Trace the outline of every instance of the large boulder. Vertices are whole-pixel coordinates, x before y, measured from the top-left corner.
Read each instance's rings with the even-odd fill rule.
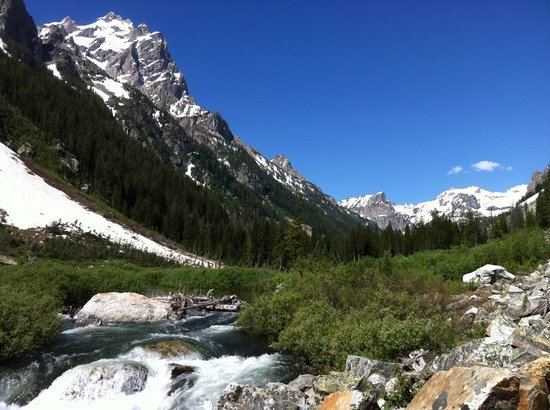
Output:
[[[232,382],[225,390],[218,402],[218,409],[229,410],[259,409],[266,410],[297,410],[304,409],[308,407],[306,403],[307,398],[305,394],[298,390],[281,383],[268,383],[265,389],[249,386],[243,386]]]
[[[92,400],[122,393],[129,395],[142,391],[145,387],[148,377],[148,368],[139,363],[131,361],[107,361],[105,362],[96,362],[89,364],[78,366],[68,371],[53,383],[60,383],[66,386],[63,396],[71,400]]]
[[[486,330],[487,336],[491,339],[497,342],[503,342],[508,341],[515,330],[516,330],[517,326],[511,319],[503,315],[498,315],[493,319],[491,320]]]
[[[548,393],[544,380],[540,377],[516,374],[506,369],[476,366],[472,367],[457,367],[434,374],[415,396],[407,408],[412,410],[437,409],[465,409],[472,410],[481,409],[486,410],[537,409],[548,409]]]
[[[153,353],[157,355],[162,359],[174,358],[175,357],[197,353],[197,350],[193,346],[188,343],[181,340],[165,340],[149,345],[141,346],[143,350]]]
[[[507,367],[511,366],[513,353],[513,348],[511,344],[507,342],[497,341],[487,338],[475,339],[469,342],[459,346],[446,353],[436,357],[427,365],[423,371],[425,376],[437,372],[450,369],[455,366],[476,365],[482,365],[490,367]]]
[[[313,387],[313,383],[316,378],[316,376],[309,374],[302,374],[290,382],[288,384],[289,387],[297,389],[301,391],[305,391]]]
[[[372,374],[376,373],[388,378],[394,377],[399,369],[399,364],[395,363],[379,361],[360,356],[350,355],[347,358],[344,372],[349,375],[368,378]]]
[[[340,391],[331,394],[325,398],[318,408],[320,410],[366,410],[377,409],[380,407],[376,404],[376,400],[369,395],[355,390],[351,391]]]
[[[328,374],[319,376],[313,380],[313,387],[316,392],[322,395],[328,395],[340,391],[357,389],[362,379],[361,377],[339,372],[332,372]]]
[[[488,284],[492,284],[499,280],[503,280],[510,281],[515,279],[515,275],[507,271],[503,266],[487,264],[474,271],[463,276],[463,282],[474,283],[479,285]]]
[[[98,318],[102,324],[128,322],[150,322],[166,320],[173,313],[169,303],[149,298],[145,296],[135,293],[121,293],[111,292],[97,294],[90,299],[78,313],[76,321],[79,324],[88,324],[91,318],[96,323]]]

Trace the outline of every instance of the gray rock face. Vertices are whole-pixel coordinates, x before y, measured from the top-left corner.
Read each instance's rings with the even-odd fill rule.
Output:
[[[231,410],[257,409],[268,410],[288,410],[293,409],[298,410],[307,408],[306,399],[306,395],[300,391],[290,387],[281,383],[268,383],[265,389],[248,386],[243,386],[232,383],[226,389],[218,402],[218,409]]]
[[[175,116],[187,117],[207,114],[206,110],[197,105],[189,93],[185,80],[168,51],[166,40],[160,32],[150,32],[145,24],[135,27],[130,20],[126,20],[114,13],[110,13],[89,25],[80,26],[68,17],[59,23],[51,23],[40,27],[40,37],[45,43],[62,47],[86,58],[96,64],[114,79],[139,89],[155,103],[173,112]]]
[[[345,373],[353,376],[364,377],[368,377],[372,374],[380,374],[387,378],[393,377],[399,368],[399,364],[375,360],[360,356],[349,355],[346,361]]]
[[[33,19],[28,13],[24,4],[23,0],[0,0],[0,38],[12,40],[23,45],[33,52],[38,52],[40,44],[37,38],[37,30]]]
[[[511,365],[513,348],[509,343],[500,341],[495,341],[488,339],[477,339],[457,347],[453,349],[448,353],[437,357],[426,366],[424,373],[429,374],[449,369],[455,366],[476,365],[484,365],[490,367],[507,367]]]
[[[304,391],[313,387],[313,383],[316,377],[316,376],[309,374],[302,374],[292,381],[287,384],[291,388],[297,389],[301,391]]]
[[[283,155],[279,154],[272,159],[271,162],[289,174],[290,174],[301,180],[305,180],[305,179],[301,173],[292,167],[292,165],[287,157]]]
[[[527,192],[530,193],[536,192],[535,191],[537,187],[543,180],[546,177],[550,174],[550,164],[546,166],[546,168],[542,171],[537,171],[533,173],[529,183],[527,187]]]
[[[374,222],[379,228],[383,229],[391,225],[393,229],[402,230],[410,223],[410,218],[395,209],[395,204],[387,199],[384,192],[378,192],[378,193],[350,199],[339,202],[340,205],[357,213],[364,218]]]

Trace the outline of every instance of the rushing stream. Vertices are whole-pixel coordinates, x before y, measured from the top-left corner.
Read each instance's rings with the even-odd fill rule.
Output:
[[[94,327],[76,327],[68,318],[64,322],[64,329],[57,339],[34,360],[7,367],[0,367],[0,409],[113,409],[212,409],[226,386],[231,382],[256,385],[262,385],[270,381],[285,381],[292,376],[292,367],[284,357],[269,350],[262,343],[239,332],[233,325],[236,316],[226,313],[216,313],[203,317],[193,317],[181,321],[134,325],[118,325]],[[140,346],[177,338],[190,343],[200,352],[161,360],[155,353],[144,350]],[[120,382],[124,375],[124,363],[137,363],[147,367],[148,375],[144,390],[128,395],[120,391]],[[170,371],[173,363],[193,366],[197,369],[193,376],[194,383],[167,396],[172,383]],[[90,377],[90,367],[104,364],[113,365],[116,371],[109,380]]]

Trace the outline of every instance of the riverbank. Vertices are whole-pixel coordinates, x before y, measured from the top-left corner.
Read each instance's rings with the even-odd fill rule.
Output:
[[[320,375],[304,374],[287,384],[271,383],[263,388],[230,384],[219,401],[219,409],[230,410],[245,408],[267,408],[271,402],[283,402],[287,408],[304,409],[396,409],[406,407],[411,410],[422,410],[430,408],[509,409],[549,409],[550,375],[550,260],[532,272],[518,276],[497,265],[486,265],[463,276],[463,282],[471,284],[471,290],[453,297],[445,308],[448,313],[454,312],[458,319],[453,325],[482,327],[483,335],[444,352],[418,349],[389,362],[358,356],[347,356],[343,370]],[[414,338],[414,333],[409,333],[407,337]]]

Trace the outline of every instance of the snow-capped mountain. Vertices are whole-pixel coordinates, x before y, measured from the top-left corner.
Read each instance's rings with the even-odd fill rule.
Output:
[[[477,186],[472,186],[465,188],[455,188],[444,191],[433,200],[423,202],[416,204],[407,204],[399,205],[387,200],[383,192],[372,195],[367,195],[343,200],[339,202],[340,205],[376,223],[379,227],[384,228],[390,224],[396,229],[403,229],[406,225],[422,222],[429,222],[432,218],[432,212],[436,211],[440,214],[459,221],[466,213],[471,212],[478,216],[486,217],[498,215],[511,209],[527,192],[527,184],[513,187],[504,192],[494,192],[483,189]]]
[[[338,205],[357,213],[364,218],[375,223],[379,227],[383,229],[390,225],[395,229],[404,229],[410,221],[410,218],[396,211],[396,204],[390,201],[388,201],[384,192],[380,192],[370,195],[365,195],[340,201]]]
[[[116,96],[129,98],[122,92],[124,83],[139,89],[156,104],[167,109],[175,118],[194,117],[208,113],[199,106],[190,95],[184,78],[167,50],[167,43],[161,32],[150,32],[145,24],[141,24],[136,27],[130,20],[125,20],[114,13],[110,13],[91,24],[79,25],[67,16],[60,22],[50,23],[39,27],[39,37],[46,44],[56,44],[85,58],[106,72],[111,78],[103,86],[97,85],[96,88],[101,92],[111,93]]]
[[[99,95],[131,136],[142,139],[144,144],[156,147],[150,135],[140,136],[143,120],[157,127],[156,137],[169,147],[165,150],[171,162],[202,186],[217,187],[219,171],[213,170],[211,162],[183,141],[189,137],[196,143],[208,148],[214,156],[217,164],[231,174],[236,181],[268,197],[275,207],[295,202],[283,198],[279,199],[273,195],[297,195],[324,214],[336,213],[339,219],[351,220],[350,216],[339,207],[334,200],[290,165],[290,161],[285,156],[278,156],[271,160],[233,134],[228,124],[219,113],[212,112],[197,104],[191,95],[183,74],[176,65],[169,53],[166,38],[158,31],[150,32],[145,24],[136,25],[112,12],[90,24],[80,25],[68,17],[59,22],[44,24],[38,28],[39,38],[47,49],[46,66],[61,80],[73,72]],[[152,102],[152,109],[139,97],[140,92]],[[184,129],[180,132],[174,127],[174,122]],[[282,190],[273,184],[282,184]]]

